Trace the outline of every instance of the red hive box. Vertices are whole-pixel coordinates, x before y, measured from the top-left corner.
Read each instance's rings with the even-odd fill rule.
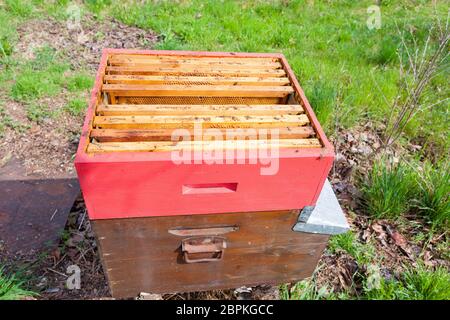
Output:
[[[284,56],[280,54],[160,51],[142,51],[106,49],[103,53],[82,132],[75,163],[90,219],[104,219],[161,216],[298,209],[315,204],[332,164],[334,152]],[[206,132],[209,128],[214,135],[222,134],[226,141],[213,140]],[[187,140],[179,137],[173,142],[175,129],[187,136]],[[238,137],[226,136],[229,129],[239,132]],[[214,151],[217,145],[223,146],[223,153]],[[264,133],[273,139],[264,141]],[[192,152],[187,152],[185,148],[193,146]]]

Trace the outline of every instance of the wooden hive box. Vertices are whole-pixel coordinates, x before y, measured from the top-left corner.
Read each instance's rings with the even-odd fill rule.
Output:
[[[263,54],[120,50],[106,49],[103,53],[76,157],[75,163],[89,216],[98,240],[105,271],[114,297],[132,297],[142,291],[158,293],[230,288],[250,285],[298,280],[311,275],[331,233],[341,232],[347,228],[346,224],[323,226],[324,217],[318,213],[311,224],[306,223],[318,198],[324,208],[320,212],[331,213],[329,203],[339,206],[330,185],[327,189],[334,202],[330,202],[321,192],[334,157],[333,149],[324,134],[306,98],[284,56],[280,54]]]
[[[159,51],[141,51],[106,49],[103,53],[76,157],[75,163],[90,219],[103,219],[198,214],[282,210],[296,209],[315,204],[333,161],[334,151],[324,134],[306,98],[284,56],[280,54],[262,54]],[[217,146],[223,147],[223,153],[216,152]],[[224,140],[215,139],[219,134]]]

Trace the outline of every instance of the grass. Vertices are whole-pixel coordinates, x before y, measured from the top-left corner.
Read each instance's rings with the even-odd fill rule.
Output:
[[[92,76],[86,73],[78,73],[68,78],[67,83],[67,87],[69,91],[77,91],[90,90],[93,86],[94,81]]]
[[[450,300],[450,274],[446,268],[440,267],[435,270],[426,269],[424,266],[420,265],[417,268],[411,267],[399,276],[399,279],[382,279],[380,283],[376,288],[366,289],[364,296],[365,299],[376,300]]]
[[[361,177],[361,186],[363,205],[369,215],[375,218],[396,218],[407,212],[411,205],[410,201],[411,195],[415,189],[415,182],[410,169],[407,165],[401,163],[389,165],[385,158],[374,163],[372,169],[366,175]]]
[[[393,277],[390,279],[383,278],[378,273],[379,281],[371,281],[372,274],[368,273],[364,275],[362,280],[363,284],[362,289],[355,296],[346,291],[337,293],[325,286],[318,287],[312,279],[304,280],[294,284],[292,286],[284,285],[280,286],[280,298],[283,300],[333,300],[337,299],[344,300],[350,299],[369,300],[450,300],[450,274],[446,268],[440,267],[435,270],[428,269],[420,265],[417,267],[409,267],[397,278]]]
[[[87,103],[85,99],[83,98],[77,98],[70,100],[66,107],[66,111],[73,115],[79,115],[83,113],[86,109],[87,107]]]
[[[0,106],[0,138],[4,136],[4,133],[7,127],[8,128],[15,130],[19,132],[23,132],[27,127],[26,125],[20,123],[19,121],[15,120],[6,112],[4,107]]]
[[[54,49],[47,47],[36,49],[36,56],[34,60],[26,62],[18,71],[15,81],[11,89],[11,97],[17,101],[24,102],[29,102],[45,96],[53,96],[61,92],[65,82],[65,74],[69,69],[69,65],[58,59],[57,54]]]
[[[6,8],[6,9],[14,15],[25,18],[30,16],[32,14],[33,8],[31,1],[17,0],[5,0]]]
[[[28,119],[37,123],[41,123],[44,119],[49,118],[53,116],[53,113],[49,110],[47,106],[34,103],[32,103],[26,107],[26,114]]]
[[[416,201],[416,206],[418,209],[420,214],[426,218],[434,227],[448,228],[450,220],[450,172],[448,162],[444,161],[435,165],[434,165],[427,161],[423,163],[421,171],[417,171],[417,187],[419,190],[419,197]]]
[[[3,9],[2,10],[0,6],[0,65],[5,62],[5,58],[10,56],[13,53],[14,45],[18,37],[16,30],[16,27],[20,18],[18,18],[12,13]]]
[[[335,294],[329,289],[325,286],[318,288],[314,281],[310,280],[304,280],[294,284],[290,286],[286,284],[281,285],[279,289],[280,293],[280,299],[283,300],[333,300],[337,298],[336,294]]]
[[[13,274],[6,274],[2,268],[0,268],[0,300],[17,300],[22,299],[27,297],[31,297],[36,295],[36,293],[28,290],[24,289],[24,280],[18,276]]]
[[[435,228],[442,230],[448,230],[450,218],[450,173],[448,163],[444,160],[434,164],[428,161],[419,162],[415,161],[408,164],[404,161],[394,165],[389,165],[386,160],[375,161],[370,172],[361,178],[362,203],[368,214],[374,218],[397,218],[408,213],[417,213],[425,218],[425,220]]]
[[[12,79],[13,83],[10,89],[10,96],[15,100],[25,105],[27,118],[31,121],[39,123],[47,118],[56,116],[59,110],[52,110],[49,106],[40,104],[38,100],[44,97],[51,97],[61,93],[65,89],[73,93],[77,96],[89,89],[91,89],[93,84],[93,79],[86,71],[80,71],[75,73],[70,70],[70,66],[61,58],[55,50],[47,46],[35,50],[35,59],[21,63],[17,63],[10,72],[3,75],[6,79]],[[85,108],[86,103],[83,98],[75,97],[68,102],[67,106],[63,109],[74,115],[80,115]]]
[[[339,235],[332,236],[329,241],[328,250],[333,254],[341,252],[347,252],[351,256],[361,265],[366,264],[373,260],[375,254],[375,250],[372,246],[368,244],[364,244],[357,240],[356,234],[352,231],[347,232]]]

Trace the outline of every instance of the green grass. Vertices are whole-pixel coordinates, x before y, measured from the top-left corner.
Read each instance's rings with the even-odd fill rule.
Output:
[[[450,218],[450,176],[449,165],[445,160],[434,164],[428,161],[414,161],[408,164],[404,161],[394,165],[389,166],[387,160],[375,161],[371,170],[366,174],[360,178],[360,185],[362,193],[362,204],[366,211],[371,217],[378,218],[397,218],[407,213],[417,213],[422,216],[436,229],[444,230],[448,229]]]
[[[33,10],[33,6],[31,2],[32,1],[20,0],[5,0],[6,8],[8,11],[17,16],[24,18],[28,17],[32,14]]]
[[[345,298],[344,295],[338,295],[334,294],[332,290],[329,289],[325,286],[318,288],[314,281],[310,280],[304,280],[294,284],[290,287],[286,284],[284,284],[279,287],[280,297],[281,300],[334,300],[338,298]]]
[[[67,106],[66,107],[66,111],[73,115],[79,115],[83,113],[86,109],[87,107],[87,103],[85,99],[83,98],[75,98],[71,100],[70,100]]]
[[[25,102],[29,102],[45,96],[53,96],[61,92],[65,82],[65,74],[69,69],[69,65],[60,60],[57,56],[57,53],[51,47],[44,47],[37,50],[35,59],[27,62],[17,70],[16,80],[11,89],[11,97],[18,101]]]
[[[5,58],[10,56],[13,51],[15,43],[18,37],[16,30],[19,18],[9,11],[7,11],[0,6],[0,65],[5,62]]]
[[[53,113],[49,110],[47,106],[42,105],[34,103],[32,103],[26,107],[26,114],[28,119],[37,123],[41,123],[44,119],[49,118],[53,116]]]
[[[379,286],[366,291],[364,294],[364,299],[377,300],[450,300],[450,274],[446,268],[440,267],[435,270],[427,269],[421,265],[417,267],[410,267],[405,272],[400,275],[399,279],[382,279]]]
[[[374,162],[372,169],[368,173],[361,177],[362,203],[368,214],[375,218],[396,218],[409,211],[411,196],[415,191],[415,182],[410,167],[401,162],[389,166],[387,158]]]
[[[67,86],[68,90],[73,91],[78,91],[87,90],[92,88],[94,83],[93,76],[86,73],[78,73],[68,78],[67,82]]]
[[[444,161],[435,165],[434,165],[427,161],[422,164],[422,170],[417,172],[417,187],[419,190],[419,197],[415,202],[420,214],[426,218],[434,227],[438,227],[442,229],[448,228],[450,220],[450,168],[448,162]]]
[[[24,280],[16,275],[12,274],[6,274],[2,268],[0,268],[0,300],[17,300],[36,295],[36,293],[28,290],[24,289]]]
[[[0,58],[3,58],[11,55],[13,48],[11,43],[9,39],[5,36],[4,36],[0,38]]]
[[[328,249],[331,253],[335,254],[343,251],[347,253],[351,256],[361,265],[366,264],[373,260],[373,258],[375,255],[375,251],[374,247],[369,244],[364,244],[359,241],[353,231],[349,231],[339,235],[332,236],[329,242]]]
[[[371,281],[372,274],[367,273],[363,275],[362,283],[362,287],[358,293],[354,294],[345,291],[338,293],[324,286],[318,288],[313,279],[304,280],[294,284],[290,288],[287,284],[279,286],[281,300],[333,300],[337,299],[382,300],[450,300],[450,274],[446,268],[440,267],[434,270],[428,269],[419,264],[417,267],[408,267],[398,278],[392,277],[387,279],[378,274],[377,277],[380,277],[378,281]],[[368,285],[369,281],[373,284]]]

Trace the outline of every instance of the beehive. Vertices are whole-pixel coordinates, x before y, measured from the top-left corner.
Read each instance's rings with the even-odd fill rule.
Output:
[[[333,161],[333,150],[326,138],[306,98],[284,56],[280,54],[263,54],[117,50],[107,49],[103,54],[77,154],[76,165],[89,214],[94,219],[167,215],[296,209],[315,203]],[[223,147],[224,162],[208,163],[200,161],[180,164],[173,161],[173,153],[190,147],[194,158],[196,153],[214,151],[218,146]],[[270,175],[261,175],[261,169],[269,160],[278,161],[278,171]],[[250,151],[277,147],[277,154],[258,154]],[[214,134],[224,137],[221,142],[202,131],[197,133],[198,128],[203,130],[214,129]],[[180,129],[188,139],[174,138],[175,129]],[[250,129],[257,134],[242,135]]]

